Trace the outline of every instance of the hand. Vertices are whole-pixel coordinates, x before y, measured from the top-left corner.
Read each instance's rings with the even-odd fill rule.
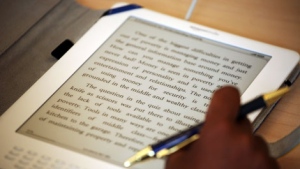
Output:
[[[271,158],[268,153],[268,149],[266,144],[261,137],[253,135],[251,125],[248,119],[236,121],[240,104],[239,93],[234,87],[225,87],[215,92],[207,113],[205,124],[201,132],[200,139],[199,139],[190,145],[179,151],[171,155],[167,160],[166,169],[246,169],[279,169],[278,165],[275,159]]]

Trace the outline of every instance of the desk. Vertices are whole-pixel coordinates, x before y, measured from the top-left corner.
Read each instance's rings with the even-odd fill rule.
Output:
[[[194,12],[190,20],[194,22],[232,33],[279,46],[291,49],[300,53],[300,1],[294,0],[266,0],[262,1],[258,0],[244,1],[229,0],[225,1],[219,0],[200,0],[197,4]],[[257,134],[262,135],[267,141],[272,142],[277,140],[290,132],[300,124],[300,79],[298,79],[291,90],[280,102],[268,117],[257,132]],[[133,1],[125,0],[125,2],[134,2],[148,8],[180,18],[184,18],[185,14],[189,7],[191,0],[139,0]],[[300,167],[300,146],[288,154],[278,160],[282,169],[292,169]],[[91,3],[96,3],[93,7],[97,9],[102,9],[107,8],[117,1],[115,0],[106,1],[96,0],[79,0],[87,6]]]

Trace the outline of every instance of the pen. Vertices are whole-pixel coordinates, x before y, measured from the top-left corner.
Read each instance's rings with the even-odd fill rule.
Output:
[[[124,167],[129,167],[136,163],[141,162],[147,159],[154,158],[161,158],[171,154],[175,152],[185,146],[191,143],[199,138],[199,133],[203,126],[204,122],[201,123],[183,131],[183,132],[176,134],[161,141],[155,144],[147,146],[147,147],[141,150],[124,162]],[[265,107],[269,106],[276,102],[279,98],[289,91],[289,87],[284,87],[279,90],[262,95],[255,99],[245,104],[240,107],[239,114],[237,120],[245,118],[247,114],[259,109]]]

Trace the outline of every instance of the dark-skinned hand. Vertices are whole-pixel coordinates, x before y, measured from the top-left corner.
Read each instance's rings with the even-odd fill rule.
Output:
[[[205,124],[200,134],[200,138],[190,145],[168,157],[165,169],[279,169],[278,165],[275,159],[271,158],[269,155],[267,146],[265,142],[261,137],[253,135],[251,125],[248,119],[237,121],[237,117],[240,105],[240,96],[238,90],[233,87],[224,87],[221,89],[217,90],[213,96],[212,100],[207,113]]]

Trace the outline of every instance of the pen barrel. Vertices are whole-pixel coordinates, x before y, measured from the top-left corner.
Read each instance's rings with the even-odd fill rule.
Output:
[[[263,98],[264,97],[260,97],[258,98],[253,100],[244,105],[243,104],[240,108],[238,119],[239,120],[240,120],[246,117],[246,115],[254,111],[262,108],[266,106],[266,104]]]
[[[188,129],[184,131],[179,134],[175,134],[175,135],[168,138],[159,142],[160,143],[155,144],[151,146],[154,152],[156,153],[161,150],[164,149],[169,149],[179,144],[189,138],[196,134],[199,134],[199,132],[201,129],[203,125],[203,123],[200,123],[200,124]]]

